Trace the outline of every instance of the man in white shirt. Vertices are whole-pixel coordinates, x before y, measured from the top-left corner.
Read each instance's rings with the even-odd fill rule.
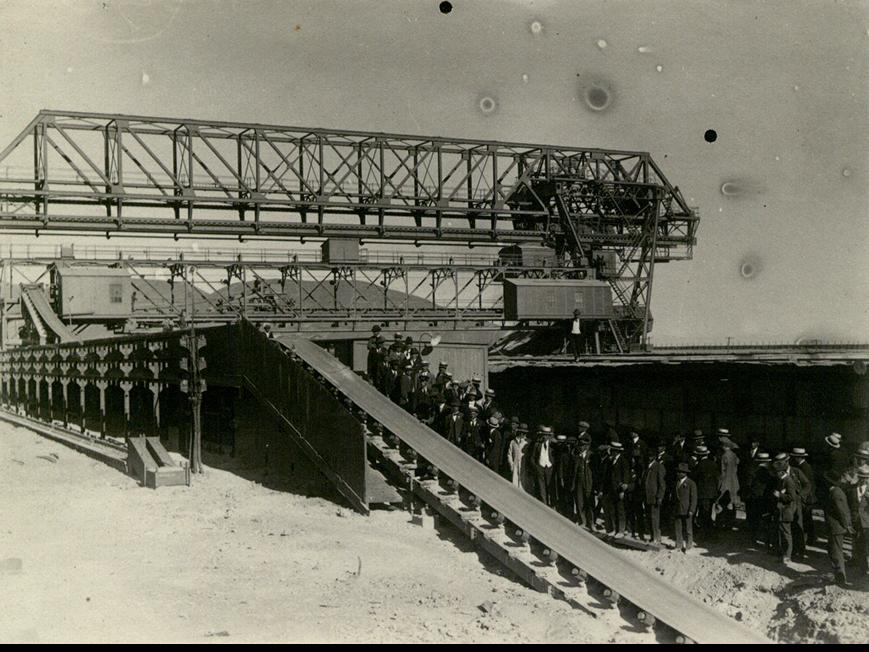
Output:
[[[570,341],[573,349],[574,361],[578,361],[582,345],[581,317],[581,313],[579,309],[575,309],[573,313],[573,318],[571,322]]]

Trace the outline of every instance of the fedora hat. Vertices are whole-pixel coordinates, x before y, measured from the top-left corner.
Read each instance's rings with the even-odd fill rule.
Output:
[[[401,333],[397,332],[393,336],[396,341],[403,339]]]
[[[690,468],[688,464],[683,462],[678,464],[677,471],[679,473],[686,473],[686,474],[690,472]]]
[[[720,437],[729,437],[730,435],[729,429],[725,428],[718,428],[717,431],[717,435]]]
[[[441,361],[439,364],[439,368],[446,368],[448,367],[448,363],[444,361]]]
[[[855,454],[857,458],[865,458],[869,459],[869,441],[865,441],[860,444]]]
[[[495,416],[491,416],[488,421],[488,424],[493,427],[498,427],[500,424],[500,420]]]
[[[833,432],[825,438],[826,443],[832,447],[837,449],[841,447],[841,442],[842,436],[838,433]]]
[[[382,330],[380,326],[378,325],[374,325],[371,330],[375,333],[379,333]]]
[[[804,448],[794,447],[790,453],[790,457],[807,457],[807,454]]]
[[[529,432],[529,428],[527,424],[525,423],[519,423],[518,427],[517,428],[517,432],[522,433],[527,433]]]

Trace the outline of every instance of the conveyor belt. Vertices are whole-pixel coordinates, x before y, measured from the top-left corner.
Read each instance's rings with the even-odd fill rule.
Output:
[[[62,343],[77,341],[78,339],[57,316],[51,308],[43,290],[39,285],[22,285],[21,290],[28,308],[36,312],[34,319],[40,319],[43,323],[59,340]]]
[[[386,397],[327,352],[311,341],[298,336],[281,336],[275,339],[291,350],[358,406],[447,476],[567,561],[596,579],[660,621],[697,643],[766,643],[770,641],[729,619],[638,565],[473,459]]]

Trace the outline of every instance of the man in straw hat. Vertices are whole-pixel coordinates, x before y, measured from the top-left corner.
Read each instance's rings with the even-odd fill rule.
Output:
[[[603,502],[605,523],[607,532],[614,532],[615,537],[623,537],[626,526],[626,518],[625,505],[626,493],[631,484],[631,475],[630,466],[624,455],[624,446],[619,442],[611,442],[609,446],[609,457],[603,468]]]
[[[804,555],[805,549],[805,544],[815,544],[815,532],[813,516],[813,508],[816,503],[816,495],[814,473],[807,460],[808,455],[805,449],[801,447],[794,447],[791,451],[789,461],[792,473],[799,484],[799,490],[801,505],[800,529],[796,535],[800,542],[795,541],[795,553],[798,547]]]
[[[696,460],[692,476],[697,486],[698,497],[697,526],[708,532],[712,526],[712,509],[719,495],[718,491],[719,475],[718,464],[710,456],[710,452],[705,445],[695,447],[693,456]]]
[[[820,461],[820,475],[817,490],[818,497],[823,502],[826,498],[828,488],[831,484],[839,482],[842,475],[850,466],[847,454],[842,446],[842,435],[834,432],[825,438],[825,445],[822,457]]]
[[[527,438],[528,428],[527,424],[523,423],[519,423],[516,427],[515,432],[515,438],[510,442],[507,459],[507,463],[513,484],[528,492],[530,487],[530,475],[528,465],[528,442]]]
[[[772,497],[775,502],[775,506],[773,514],[775,521],[778,537],[778,550],[783,564],[790,564],[793,546],[792,525],[796,519],[799,506],[799,497],[796,484],[788,472],[788,455],[780,452],[773,461],[773,469],[776,475],[773,486]]]
[[[693,517],[697,507],[697,487],[693,480],[688,477],[689,471],[689,465],[683,462],[678,464],[676,471],[677,477],[672,496],[672,511],[674,518],[675,540],[675,549],[680,550],[684,553],[693,548]],[[683,530],[685,535],[683,540]]]

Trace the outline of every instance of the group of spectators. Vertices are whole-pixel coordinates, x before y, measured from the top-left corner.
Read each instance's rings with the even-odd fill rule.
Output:
[[[640,541],[662,542],[661,523],[672,523],[676,549],[686,552],[693,548],[695,531],[703,537],[737,528],[737,508],[745,509],[745,530],[758,543],[780,556],[783,563],[806,558],[806,545],[814,545],[817,535],[814,512],[822,508],[826,523],[828,551],[838,583],[849,586],[844,559],[844,537],[852,537],[852,556],[860,574],[869,573],[869,441],[863,442],[852,456],[844,451],[840,434],[827,436],[825,453],[810,465],[808,451],[799,447],[773,454],[762,449],[760,440],[740,449],[728,430],[720,427],[712,438],[696,429],[690,438],[678,433],[669,441],[647,442],[634,430],[623,440],[612,427],[592,438],[589,423],[580,420],[573,432],[557,433],[547,424],[531,429],[516,416],[507,418],[498,407],[495,390],[484,389],[481,377],[457,381],[443,361],[434,373],[413,340],[396,333],[389,345],[376,326],[368,344],[367,377],[378,389],[459,448],[567,518],[591,530],[602,529],[617,538],[629,536]]]

